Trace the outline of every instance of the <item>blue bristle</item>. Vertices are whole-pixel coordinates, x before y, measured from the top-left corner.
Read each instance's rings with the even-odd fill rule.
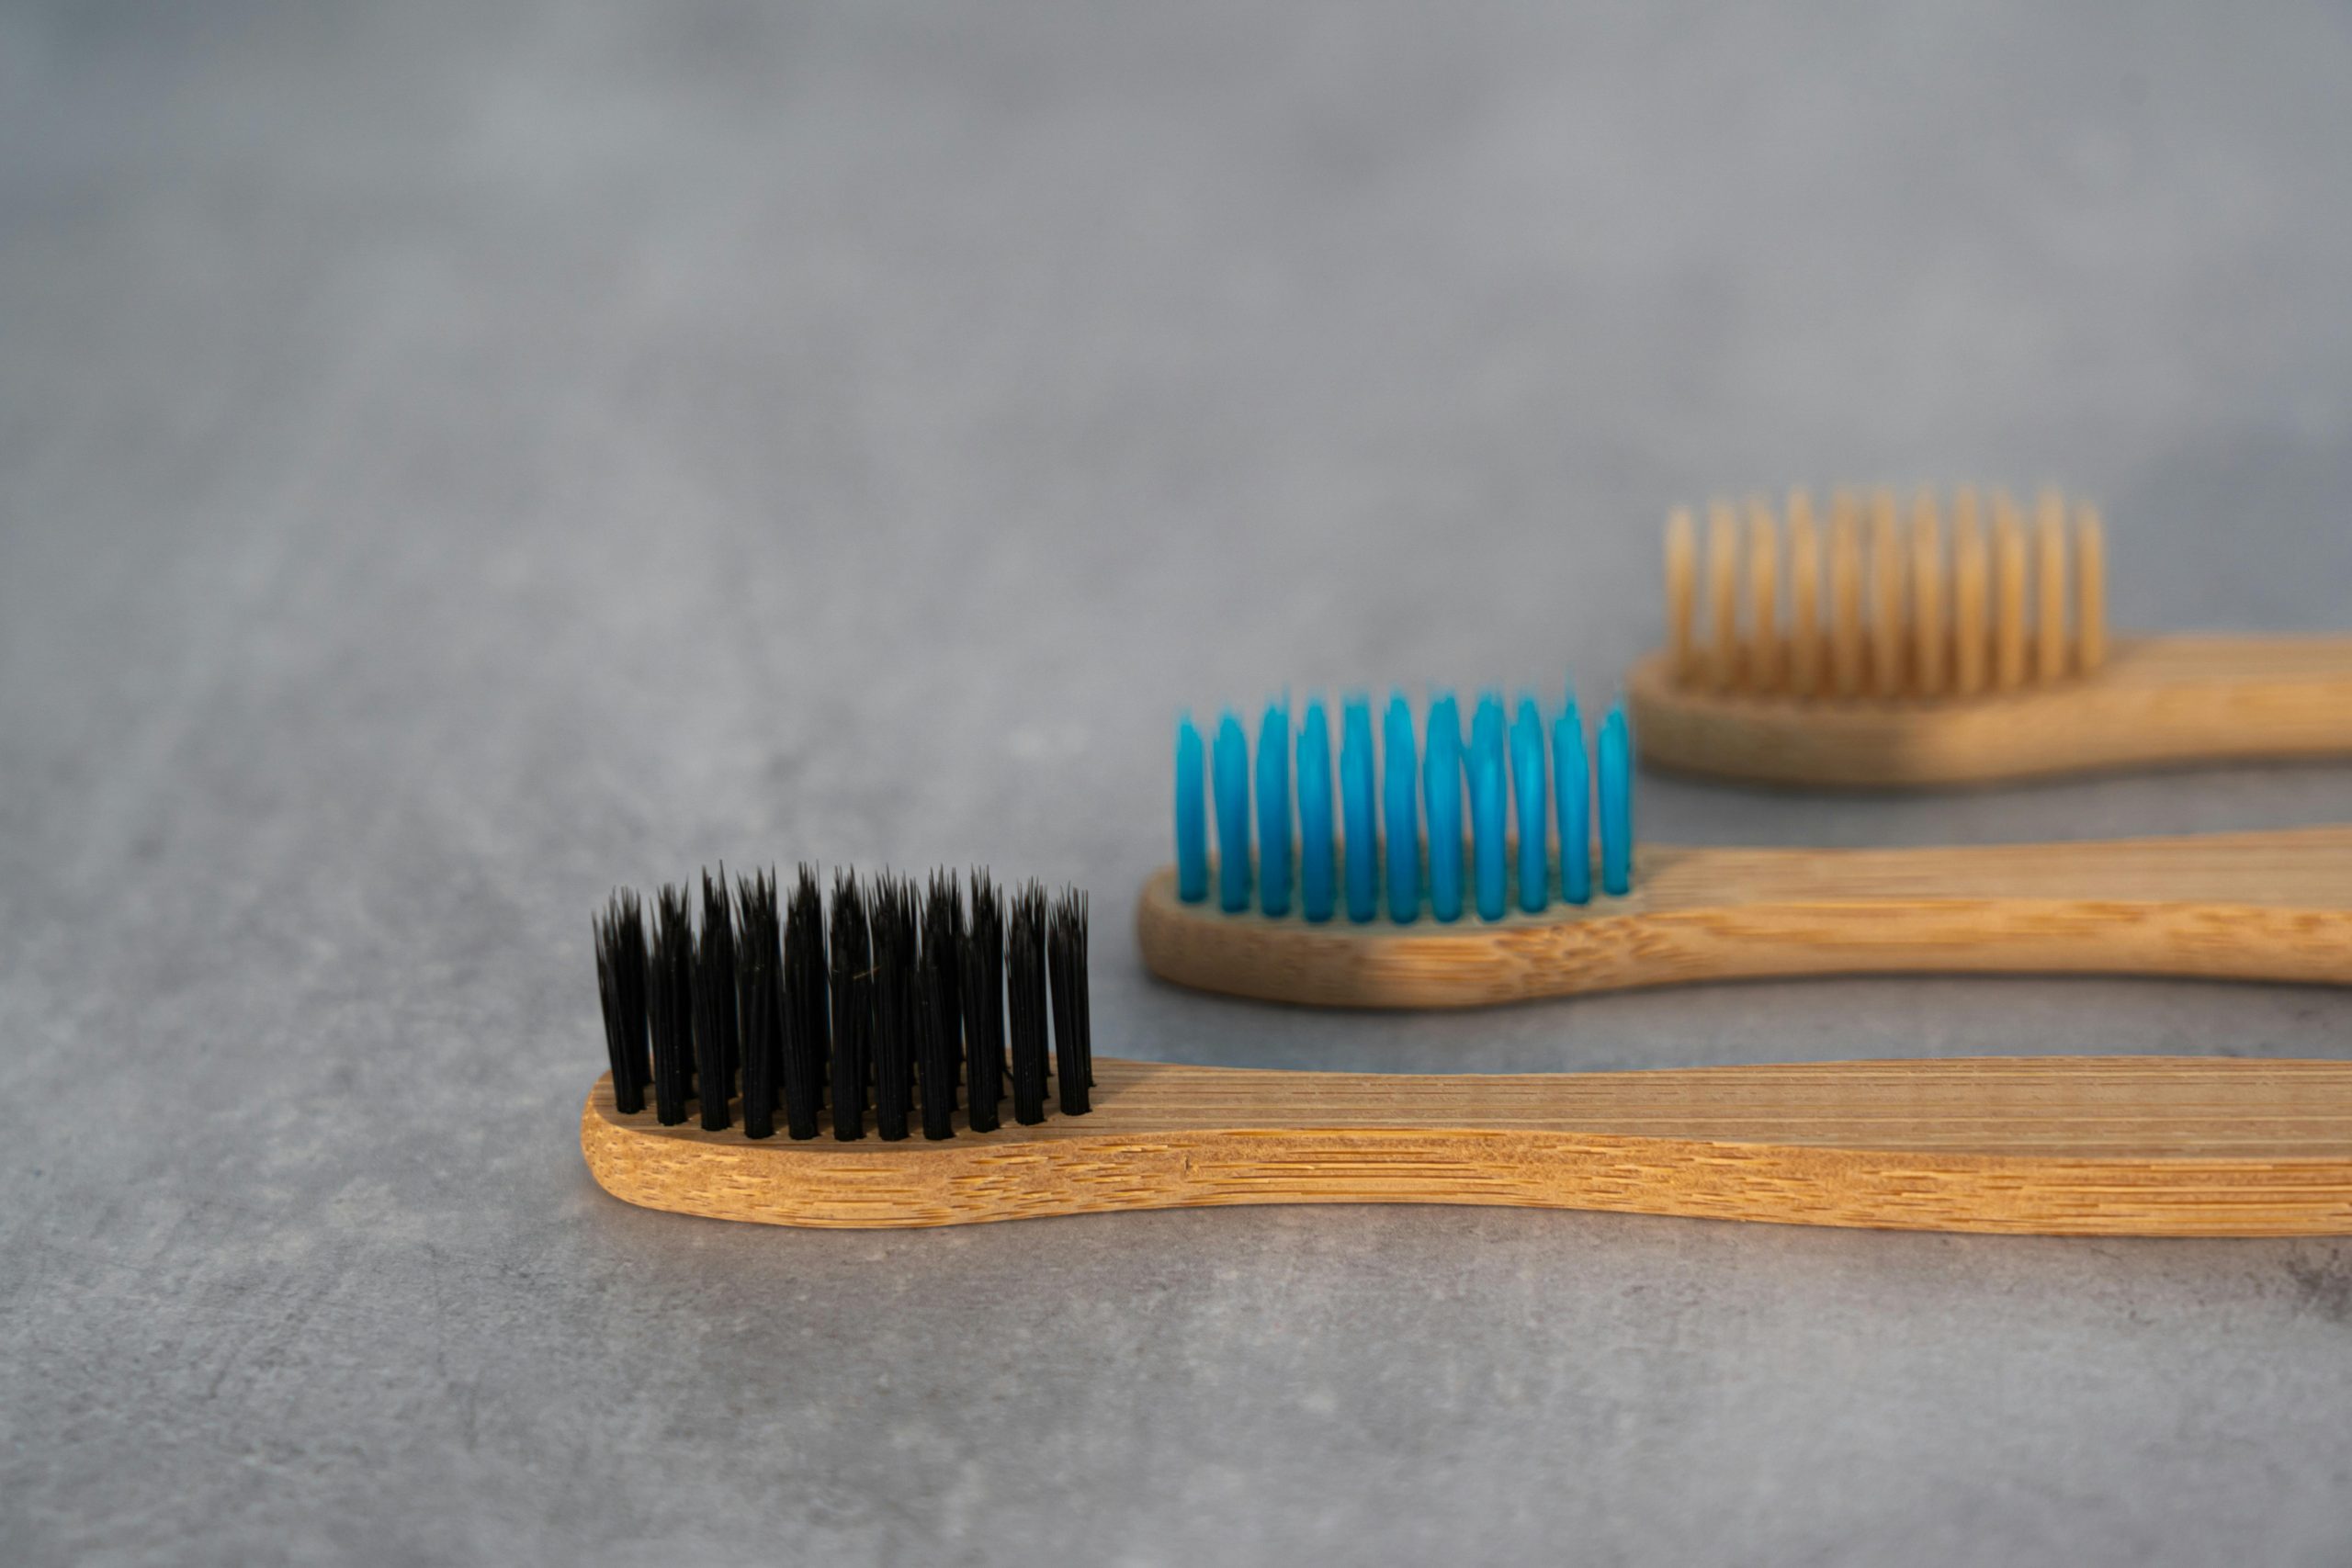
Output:
[[[1176,740],[1175,769],[1175,829],[1179,897],[1188,903],[1204,901],[1207,892],[1207,840],[1204,787],[1204,746],[1202,738],[1189,712],[1180,718]]]
[[[1521,697],[1511,736],[1513,786],[1519,838],[1518,879],[1521,910],[1531,913],[1544,910],[1549,903],[1549,864],[1547,852],[1547,821],[1550,804],[1545,784],[1545,750],[1542,719],[1532,697]]]
[[[1219,866],[1220,908],[1228,914],[1247,911],[1250,885],[1250,784],[1247,741],[1238,718],[1228,710],[1220,717],[1213,755]]]
[[[1482,755],[1500,759],[1504,753],[1503,744],[1505,714],[1499,694],[1490,691],[1481,694],[1473,720],[1470,742],[1470,750],[1474,760]]]
[[[1464,904],[1463,761],[1458,707],[1452,694],[1441,694],[1433,702],[1429,714],[1423,771],[1427,824],[1427,854],[1430,903],[1434,919],[1447,923],[1460,919]]]
[[[1591,839],[1589,768],[1579,709],[1571,692],[1553,728],[1553,783],[1562,871],[1561,896],[1566,901],[1579,905],[1589,903],[1591,897]]]
[[[1476,908],[1481,920],[1498,920],[1506,913],[1508,767],[1500,750],[1501,726],[1493,726],[1487,745],[1474,744],[1470,766]],[[1474,722],[1474,738],[1481,728]]]
[[[1419,903],[1419,836],[1416,801],[1418,782],[1411,714],[1401,694],[1394,694],[1386,711],[1384,728],[1384,803],[1387,894],[1391,919],[1408,924],[1417,918]]]
[[[1481,919],[1499,919],[1505,896],[1500,880],[1507,858],[1505,839],[1508,801],[1508,763],[1505,746],[1505,713],[1499,694],[1490,691],[1482,694],[1473,718],[1467,761],[1470,781],[1475,894]],[[1492,770],[1491,786],[1500,792],[1495,802],[1481,799],[1479,783],[1488,769]]]
[[[1330,739],[1325,706],[1318,698],[1308,702],[1298,744],[1297,784],[1300,844],[1300,886],[1302,912],[1306,920],[1318,923],[1331,919],[1335,903],[1335,883]]]
[[[1292,878],[1292,797],[1290,777],[1291,737],[1287,699],[1268,705],[1261,723],[1257,757],[1258,872],[1261,910],[1272,918],[1289,913]]]
[[[1360,696],[1347,699],[1343,712],[1340,778],[1345,835],[1345,884],[1349,919],[1357,923],[1374,919],[1378,905],[1377,810],[1372,721],[1367,699]]]
[[[1631,788],[1632,747],[1623,705],[1613,705],[1601,725],[1597,746],[1597,773],[1599,785],[1603,888],[1608,894],[1621,896],[1630,891],[1633,864],[1633,830]]]
[[[1557,897],[1577,905],[1593,897],[1597,836],[1600,885],[1611,897],[1629,893],[1634,876],[1633,741],[1622,700],[1604,716],[1589,748],[1573,691],[1549,728],[1548,780],[1544,722],[1535,699],[1521,696],[1513,714],[1494,692],[1481,694],[1465,740],[1458,700],[1443,692],[1430,704],[1425,752],[1417,747],[1413,713],[1400,692],[1386,704],[1377,759],[1369,699],[1353,695],[1343,702],[1335,825],[1330,726],[1326,703],[1311,699],[1296,736],[1296,795],[1292,795],[1290,710],[1286,697],[1267,706],[1253,771],[1246,729],[1232,711],[1222,713],[1211,748],[1188,712],[1179,718],[1174,753],[1178,896],[1194,903],[1208,897],[1208,829],[1202,782],[1205,750],[1217,844],[1219,906],[1227,913],[1246,912],[1256,886],[1259,908],[1273,918],[1292,910],[1294,830],[1299,836],[1296,892],[1304,919],[1320,923],[1334,918],[1343,879],[1349,919],[1364,923],[1379,917],[1385,883],[1388,919],[1408,924],[1419,917],[1424,886],[1437,919],[1457,921],[1464,911],[1466,871],[1471,902],[1483,920],[1504,919],[1510,902],[1511,834],[1517,832],[1518,907],[1528,914],[1544,911],[1553,897],[1547,840],[1556,827],[1560,868]],[[1420,816],[1425,800],[1429,832],[1425,863]]]

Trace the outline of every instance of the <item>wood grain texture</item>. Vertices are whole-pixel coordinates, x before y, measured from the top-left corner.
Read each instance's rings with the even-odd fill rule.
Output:
[[[1597,990],[1740,977],[1880,972],[2040,972],[2139,974],[2352,984],[2352,826],[2049,845],[1872,850],[1758,850],[1641,846],[1631,894],[1489,921],[1351,924],[1230,913],[1177,899],[1171,868],[1151,877],[1138,900],[1137,934],[1145,962],[1159,976],[1198,988],[1275,1001],[1374,1009],[1465,1007]]]
[[[2352,754],[2352,637],[2278,638],[2192,637],[2108,640],[2098,637],[2104,661],[2095,673],[1970,697],[1817,700],[1732,691],[1719,693],[1675,681],[1662,657],[1645,658],[1628,676],[1627,695],[1636,740],[1646,761],[1679,771],[1769,783],[1880,788],[1965,784],[2027,776],[2170,763]],[[1971,685],[1974,672],[1963,664],[1962,685]]]
[[[1093,1113],[973,1135],[936,1143],[751,1140],[616,1112],[606,1077],[592,1090],[582,1113],[582,1147],[596,1181],[616,1196],[644,1206],[718,1218],[820,1227],[908,1227],[1125,1210],[1250,1203],[1388,1202],[1520,1205],[1883,1228],[2059,1235],[2235,1236],[2352,1234],[2352,1064],[2317,1061],[2064,1057],[1872,1062],[1530,1076],[1422,1077],[1281,1072],[1097,1060]]]

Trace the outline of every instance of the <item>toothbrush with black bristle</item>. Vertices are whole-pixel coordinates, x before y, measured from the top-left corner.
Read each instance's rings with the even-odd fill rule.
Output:
[[[2009,971],[2180,975],[2344,983],[2352,976],[2352,829],[2339,828],[2106,842],[1899,850],[1770,850],[1635,845],[1632,735],[1622,697],[1588,737],[1572,692],[1551,714],[1524,695],[1511,714],[1495,691],[1478,697],[1465,736],[1458,700],[1441,690],[1419,719],[1401,693],[1388,698],[1377,729],[1366,696],[1344,699],[1336,772],[1326,705],[1311,698],[1295,727],[1287,696],[1265,708],[1253,760],[1242,719],[1227,710],[1207,743],[1188,714],[1178,720],[1175,751],[1175,864],[1148,881],[1137,906],[1137,939],[1149,969],[1184,986],[1262,999],[1342,1007],[1453,1007],[1697,980],[1844,973]]]
[[[581,1147],[598,1184],[633,1204],[710,1217],[826,1227],[921,1226],[1115,1210],[1280,1202],[1440,1202],[1564,1207],[1896,1228],[2113,1235],[2323,1235],[2352,1232],[2352,1064],[2178,1058],[1992,1058],[1505,1077],[1276,1072],[1099,1059],[1092,1053],[1085,895],[1028,886],[1006,899],[984,874],[957,878],[838,877],[830,915],[806,866],[783,900],[774,874],[704,882],[699,931],[686,888],[662,888],[650,937],[638,897],[617,893],[594,925],[609,1069],[582,1108]],[[1472,795],[1472,875],[1494,881],[1498,784],[1491,759]],[[1214,919],[1356,936],[1380,924],[1250,914]],[[1301,899],[1322,900],[1334,879],[1309,840],[1301,856]],[[1417,922],[1410,940],[1444,942],[1531,915],[1489,922]],[[1492,756],[1494,719],[1474,720],[1468,748]],[[1474,842],[1481,813],[1491,829],[1484,858]],[[1532,778],[1522,725],[1516,773]]]

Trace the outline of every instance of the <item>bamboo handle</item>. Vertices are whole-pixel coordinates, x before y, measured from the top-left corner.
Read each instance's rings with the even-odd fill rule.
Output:
[[[1881,972],[2041,972],[2164,975],[2352,984],[2352,826],[2049,845],[1878,850],[1640,849],[1633,893],[1490,922],[1308,923],[1181,902],[1169,869],[1148,880],[1137,906],[1137,936],[1148,967],[1175,983],[1247,998],[1324,1006],[1396,1008],[1463,1007],[1599,990],[1725,978]]]
[[[2236,760],[2352,755],[2352,637],[2269,638],[2180,637],[2114,642],[2094,672],[1996,694],[1886,700],[1813,700],[1735,691],[1720,693],[1677,680],[1662,655],[1644,660],[1628,676],[1627,695],[1644,759],[1676,770],[1771,783],[1891,788],[1944,785],[2080,771]]]
[[[991,1132],[937,1143],[751,1140],[616,1112],[606,1077],[582,1107],[582,1146],[595,1180],[617,1197],[653,1208],[720,1218],[820,1227],[920,1226],[1121,1210],[1249,1203],[1404,1202],[1519,1205],[1885,1228],[2065,1235],[2232,1236],[2352,1234],[2352,1062],[2029,1057],[1695,1068],[1593,1074],[1433,1077],[1197,1067],[1097,1059],[1093,1113]]]

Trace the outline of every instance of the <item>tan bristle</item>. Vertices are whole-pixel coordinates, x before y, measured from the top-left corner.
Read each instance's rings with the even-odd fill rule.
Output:
[[[1830,667],[1832,692],[1841,698],[1852,698],[1861,692],[1864,663],[1864,634],[1862,621],[1862,570],[1860,506],[1852,493],[1841,491],[1832,496],[1829,548],[1830,618]]]
[[[1821,649],[1819,617],[1821,565],[1820,549],[1810,494],[1801,490],[1792,491],[1787,505],[1790,554],[1790,615],[1789,654],[1786,663],[1789,690],[1799,697],[1812,697],[1819,689]]]
[[[1696,591],[1695,531],[1691,512],[1687,508],[1676,508],[1669,515],[1666,533],[1665,563],[1670,659],[1676,680],[1688,685],[1698,678],[1698,659],[1693,637]]]
[[[1777,692],[1781,683],[1781,651],[1777,615],[1779,552],[1775,521],[1769,503],[1758,497],[1749,502],[1749,536],[1748,545],[1749,604],[1747,678],[1750,689],[1766,693]]]
[[[2108,655],[2103,524],[2098,511],[2048,489],[2038,494],[2029,516],[2007,491],[1957,486],[1946,499],[1923,487],[1905,506],[1892,489],[1831,491],[1825,521],[1809,491],[1792,489],[1782,515],[1762,496],[1707,504],[1702,564],[1698,513],[1688,506],[1670,511],[1665,538],[1670,669],[1677,682],[1713,692],[1772,695],[1937,699],[2010,691],[2100,669]]]
[[[2064,499],[2053,491],[2044,491],[2039,498],[2037,522],[2037,559],[2035,574],[2038,601],[2036,617],[2036,677],[2043,682],[2062,679],[2067,671],[2067,536]]]
[[[1996,583],[1994,648],[1994,682],[1997,691],[2014,691],[2023,684],[2027,671],[2026,587],[2026,547],[2022,523],[2015,502],[2005,492],[1996,492],[1993,503]]]
[[[1986,618],[1987,562],[1985,546],[1979,520],[1978,498],[1973,487],[1956,491],[1953,501],[1954,611],[1952,635],[1954,653],[1953,692],[1960,696],[1974,696],[1984,688],[1987,663]]]
[[[1707,651],[1709,684],[1717,692],[1726,691],[1736,682],[1739,663],[1736,616],[1737,592],[1739,574],[1739,535],[1736,514],[1729,503],[1718,502],[1710,506],[1708,581],[1711,642]]]
[[[1871,509],[1872,592],[1871,661],[1873,693],[1886,699],[1900,696],[1904,692],[1908,620],[1905,603],[1908,575],[1895,496],[1892,491],[1883,489],[1873,493]]]
[[[2106,656],[2106,619],[2103,528],[2098,509],[2085,504],[2077,510],[2077,597],[2078,614],[2077,644],[2079,671],[2086,675],[2096,671],[2102,666]]]
[[[1931,491],[1922,490],[1915,503],[1911,546],[1913,631],[1913,692],[1928,698],[1942,694],[1948,649],[1942,565],[1941,530],[1936,498]]]

